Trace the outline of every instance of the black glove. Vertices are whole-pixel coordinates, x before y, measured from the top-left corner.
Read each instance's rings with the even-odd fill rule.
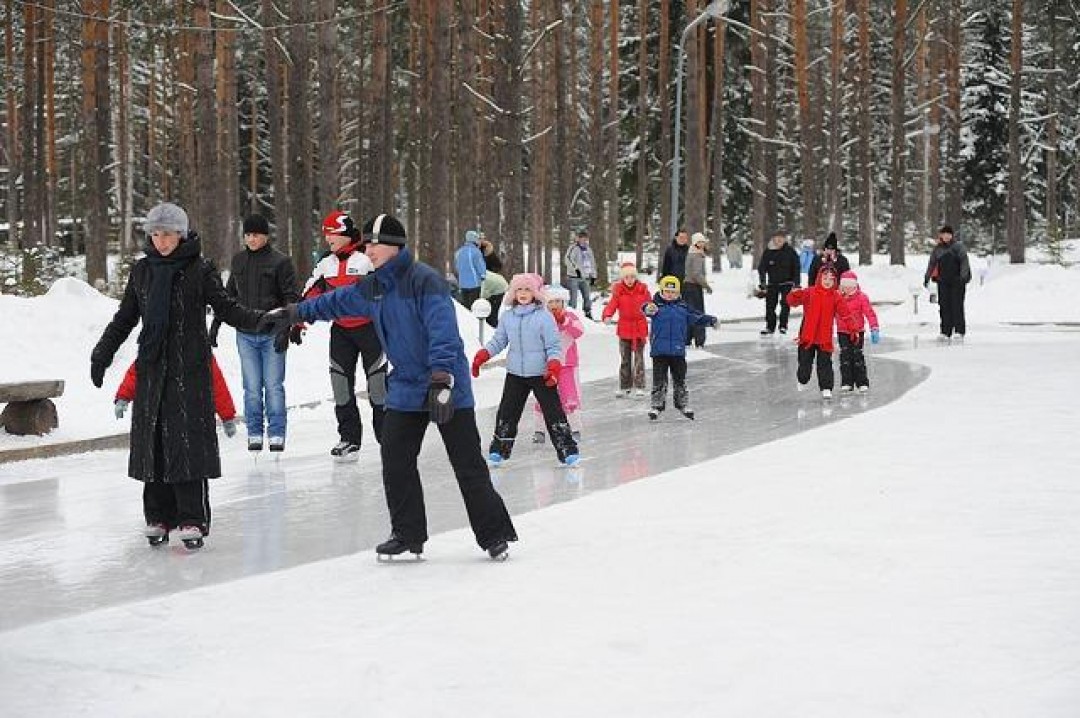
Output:
[[[265,312],[258,321],[256,327],[256,333],[263,334],[278,334],[287,331],[290,326],[301,322],[296,304],[289,304],[282,307]]]
[[[92,361],[91,364],[91,373],[90,371],[91,380],[95,387],[100,388],[103,386],[104,375],[107,365],[97,362]]]
[[[596,277],[590,277],[588,281],[590,286],[590,287],[594,287],[596,283]]]
[[[275,335],[273,343],[274,351],[277,353],[283,353],[288,349],[289,334],[289,330],[284,330]]]
[[[211,324],[209,332],[209,340],[210,346],[215,348],[218,347],[218,334],[222,323],[220,319],[215,318]]]
[[[289,332],[289,341],[294,344],[298,345],[302,344],[304,328],[300,325],[293,325]]]
[[[454,383],[454,379],[452,375],[444,371],[437,371],[432,373],[428,395],[428,409],[432,421],[437,424],[445,424],[452,419],[454,412],[452,397],[452,390]]]

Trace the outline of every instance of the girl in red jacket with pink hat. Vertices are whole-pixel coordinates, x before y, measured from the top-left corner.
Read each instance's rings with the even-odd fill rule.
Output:
[[[638,396],[645,396],[644,348],[649,336],[649,325],[641,307],[651,300],[651,293],[644,283],[639,280],[634,263],[626,262],[620,266],[620,280],[614,284],[611,296],[602,313],[602,320],[609,323],[618,312],[616,332],[620,346],[619,388],[615,397],[628,397],[635,388]]]
[[[837,276],[835,268],[831,265],[827,265],[818,272],[815,284],[807,289],[794,289],[786,296],[789,306],[804,306],[804,314],[798,337],[798,362],[797,377],[800,387],[806,385],[816,364],[819,387],[824,399],[831,399],[834,380],[832,363],[833,341],[833,324],[840,318],[847,322],[849,312],[836,288]]]
[[[840,351],[841,391],[852,391],[856,386],[859,392],[866,393],[869,389],[869,385],[864,351],[864,326],[869,322],[872,345],[879,343],[879,328],[877,316],[867,295],[860,290],[857,276],[853,271],[847,270],[841,275],[840,282],[841,301],[846,309],[846,316],[837,315],[837,335]]]

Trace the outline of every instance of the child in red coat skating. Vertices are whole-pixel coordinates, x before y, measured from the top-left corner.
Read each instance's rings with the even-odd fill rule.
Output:
[[[615,396],[620,398],[630,396],[632,389],[636,389],[638,396],[645,396],[645,381],[644,348],[649,336],[649,325],[641,307],[651,299],[651,292],[639,278],[634,263],[626,262],[620,267],[620,280],[613,285],[611,297],[602,313],[602,320],[610,323],[618,313],[616,332],[620,347],[619,387]]]
[[[864,393],[870,389],[865,358],[863,350],[865,337],[864,328],[868,321],[870,328],[871,344],[877,344],[879,340],[879,328],[877,316],[867,295],[860,290],[857,275],[851,270],[842,273],[840,280],[841,301],[847,311],[847,316],[837,316],[837,337],[840,348],[841,391],[852,391],[856,386],[858,391]]]
[[[212,354],[211,357],[212,393],[216,412],[221,420],[224,433],[230,438],[236,434],[236,412],[232,397],[222,372]],[[114,412],[117,419],[123,418],[126,410],[135,397],[137,382],[137,362],[132,362],[118,388],[114,400]]]
[[[819,387],[823,398],[831,400],[834,381],[832,362],[833,342],[833,326],[839,317],[846,321],[850,315],[837,288],[837,271],[830,264],[819,271],[814,285],[806,289],[794,289],[786,296],[789,306],[804,306],[804,314],[798,337],[798,362],[797,377],[800,387],[806,385],[816,364]]]

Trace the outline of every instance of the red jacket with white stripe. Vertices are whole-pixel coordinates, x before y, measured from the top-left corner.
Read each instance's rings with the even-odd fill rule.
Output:
[[[212,394],[216,412],[223,422],[234,419],[236,415],[235,407],[225,379],[215,358],[211,354]],[[129,367],[115,395],[115,400],[133,401],[136,393],[137,377],[137,365],[134,361]]]
[[[354,284],[374,270],[373,264],[363,252],[360,243],[354,243],[342,248],[338,253],[331,253],[321,259],[314,268],[311,276],[305,285],[302,295],[302,299],[310,299],[342,287]],[[370,323],[369,317],[340,317],[333,322],[343,328],[355,328]]]

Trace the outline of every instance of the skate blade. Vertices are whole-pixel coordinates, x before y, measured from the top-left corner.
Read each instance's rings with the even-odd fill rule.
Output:
[[[394,563],[419,563],[425,560],[422,554],[413,554],[409,552],[401,554],[376,554],[377,559],[377,563],[383,563],[387,564]]]
[[[356,463],[360,460],[358,454],[359,453],[344,457],[333,457],[334,463],[343,464],[347,464]]]
[[[505,562],[509,557],[510,552],[509,549],[496,556],[489,557],[491,561],[496,562]]]

